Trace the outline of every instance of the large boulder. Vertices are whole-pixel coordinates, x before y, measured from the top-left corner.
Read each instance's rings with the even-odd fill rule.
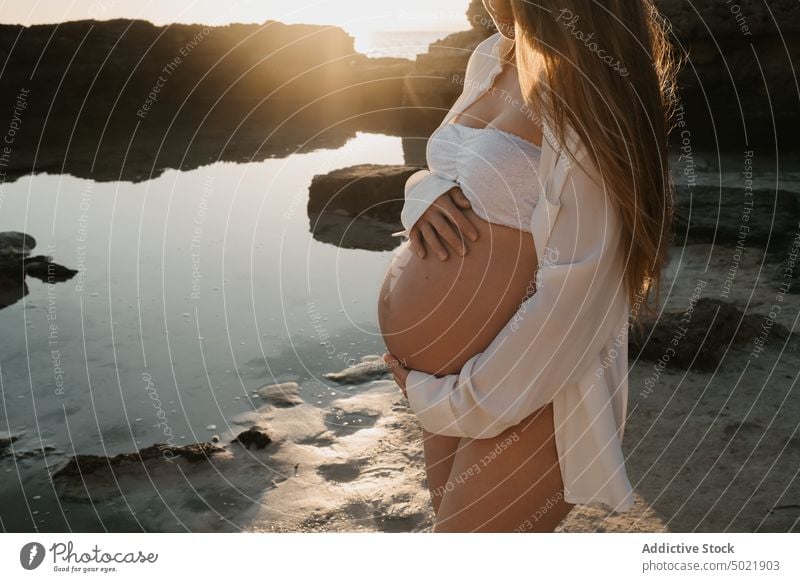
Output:
[[[336,170],[327,174],[314,176],[310,187],[308,208],[309,212],[325,212],[335,210],[343,210],[354,217],[364,214],[374,218],[393,222],[397,220],[403,204],[405,183],[409,177],[421,168],[412,166],[363,164]]]
[[[312,233],[316,239],[345,248],[359,248],[371,250],[390,250],[397,245],[398,239],[391,236],[392,232],[403,229],[399,220],[404,200],[404,188],[406,179],[421,168],[415,166],[366,164],[339,169],[328,174],[314,176],[310,187],[308,209]]]

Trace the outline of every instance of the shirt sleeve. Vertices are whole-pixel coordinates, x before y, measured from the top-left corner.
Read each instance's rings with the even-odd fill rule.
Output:
[[[404,205],[401,214],[401,221],[405,229],[392,234],[392,236],[403,236],[408,237],[411,228],[430,205],[440,196],[459,184],[449,179],[446,179],[430,171],[425,169],[412,174],[405,183]]]
[[[392,236],[400,236],[409,237],[410,230],[427,208],[441,195],[458,185],[455,181],[444,178],[429,170],[423,169],[410,176],[405,184],[404,205],[401,214],[401,220],[404,230],[392,233]],[[471,89],[487,66],[487,57],[490,53],[492,46],[499,36],[495,34],[482,41],[471,54],[462,80],[464,88],[460,97],[453,105],[445,117],[447,119],[461,100],[467,90]]]
[[[485,350],[469,359],[458,373],[439,377],[416,370],[410,370],[406,384],[409,405],[425,429],[436,434],[488,439],[517,424],[536,410],[552,401],[559,392],[597,367],[599,354],[623,318],[627,303],[622,277],[623,260],[620,254],[620,229],[618,219],[602,185],[583,171],[572,167],[560,192],[560,206],[536,274],[536,292],[520,304],[518,310]]]

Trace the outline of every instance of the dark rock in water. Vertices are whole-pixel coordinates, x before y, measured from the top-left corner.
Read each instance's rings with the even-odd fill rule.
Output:
[[[262,449],[271,443],[272,439],[263,431],[256,427],[252,427],[249,429],[239,434],[232,442],[240,443],[248,449],[252,446],[254,446],[258,449]]]
[[[336,210],[332,212],[319,213],[309,212],[310,229],[314,239],[340,248],[368,250],[373,251],[390,251],[397,247],[400,240],[391,234],[403,228],[398,215],[395,221],[390,223],[385,221],[371,218],[363,215],[355,218],[343,210]]]
[[[153,460],[161,460],[165,462],[174,462],[178,458],[183,458],[191,462],[196,462],[207,460],[211,456],[224,450],[224,448],[205,442],[178,446],[157,443],[136,452],[119,454],[111,457],[92,455],[79,455],[71,457],[66,464],[53,474],[54,479],[60,478],[79,477],[100,471],[111,471],[122,466],[140,466],[143,462]]]
[[[403,229],[399,219],[404,200],[404,189],[406,180],[421,168],[403,165],[398,166],[365,164],[336,170],[328,174],[314,176],[310,187],[308,209],[312,233],[315,239],[344,248],[359,248],[369,250],[390,250],[398,246],[399,240],[390,233]]]
[[[398,220],[403,205],[405,183],[410,176],[421,169],[419,167],[364,164],[336,170],[328,174],[314,176],[309,191],[308,212],[322,214],[339,210],[355,219],[363,216],[394,223]]]
[[[706,373],[716,370],[730,346],[751,343],[762,331],[763,315],[745,314],[733,305],[717,299],[702,298],[695,303],[691,312],[672,312],[662,314],[657,321],[642,321],[642,329],[632,328],[629,340],[629,357],[632,362],[637,357],[649,361],[667,360],[668,368]],[[784,341],[788,336],[789,330],[780,324],[773,322],[770,332],[770,341]]]
[[[327,373],[323,377],[341,384],[359,384],[382,378],[387,374],[391,373],[390,369],[383,359],[379,358],[360,362],[339,372]]]
[[[8,266],[16,266],[23,257],[27,257],[36,245],[35,239],[31,236],[20,232],[10,231],[8,232],[0,232],[0,270]]]
[[[262,387],[257,390],[258,396],[274,406],[284,408],[298,405],[304,402],[299,395],[300,386],[295,382],[286,382]]]
[[[52,257],[39,255],[25,260],[24,265],[26,275],[33,277],[47,283],[52,283],[68,281],[78,273],[78,271],[58,264],[53,262]]]
[[[0,232],[0,309],[16,303],[20,299],[28,294],[28,288],[25,280],[27,276],[32,276],[46,283],[54,283],[67,281],[76,275],[78,271],[54,263],[52,257],[38,255],[30,258],[30,253],[36,245],[36,240],[31,236],[23,233],[13,232]]]

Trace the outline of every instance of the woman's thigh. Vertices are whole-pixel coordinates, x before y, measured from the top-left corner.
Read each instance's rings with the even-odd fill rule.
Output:
[[[438,513],[442,497],[446,490],[448,477],[452,468],[457,448],[461,440],[460,437],[445,436],[432,433],[422,428],[423,444],[428,486],[430,490],[434,513]]]
[[[492,438],[484,439],[463,439],[458,448],[436,519],[434,532],[480,532],[551,531],[566,517],[573,505],[564,500],[563,485],[554,435],[552,404],[548,404],[533,413],[517,425]]]

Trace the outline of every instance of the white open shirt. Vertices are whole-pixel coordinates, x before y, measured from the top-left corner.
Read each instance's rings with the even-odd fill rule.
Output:
[[[573,131],[566,138],[580,165],[570,159],[555,140],[548,124],[542,121],[544,138],[538,178],[544,188],[533,213],[531,226],[539,263],[535,293],[521,304],[518,311],[485,350],[468,360],[458,374],[439,377],[411,369],[406,386],[410,406],[426,431],[442,435],[478,438],[492,437],[517,424],[543,405],[553,402],[554,427],[566,502],[577,503],[601,502],[620,512],[633,506],[633,492],[626,473],[624,456],[621,448],[627,408],[628,372],[627,337],[630,307],[623,281],[624,250],[621,245],[619,218],[603,186],[602,176],[586,156],[586,149],[573,147],[577,142]],[[483,41],[470,56],[462,93],[441,123],[445,124],[488,91],[496,75],[502,70],[500,56],[510,42],[498,33]],[[408,178],[401,218],[405,236],[430,203],[457,184],[423,169]]]

